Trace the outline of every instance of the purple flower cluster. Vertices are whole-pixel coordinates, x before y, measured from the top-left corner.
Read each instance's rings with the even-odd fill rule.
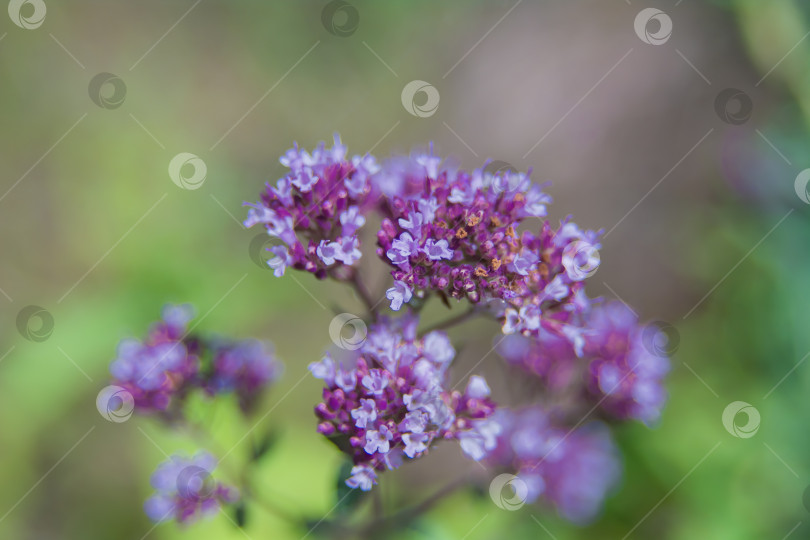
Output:
[[[211,347],[213,351],[212,370],[205,384],[206,391],[211,395],[216,395],[222,393],[234,393],[238,398],[240,406],[245,411],[250,410],[267,385],[279,378],[282,371],[281,363],[273,359],[272,352],[267,350],[265,344],[257,340],[242,340],[244,341],[216,343]]]
[[[534,502],[539,499],[554,506],[562,517],[577,523],[584,523],[593,519],[600,509],[605,496],[617,484],[621,469],[617,450],[605,425],[595,422],[568,432],[555,425],[549,413],[540,407],[535,407],[514,411],[499,409],[495,417],[502,429],[496,449],[487,460],[490,464],[517,472],[515,491],[521,498],[520,502]]]
[[[498,343],[498,351],[505,360],[538,376],[547,386],[550,392],[574,392],[584,400],[598,405],[606,412],[620,419],[634,418],[651,425],[657,421],[667,397],[662,381],[670,368],[667,355],[645,343],[644,331],[647,327],[640,326],[636,315],[620,301],[594,305],[585,318],[584,326],[579,333],[581,342],[577,348],[558,334],[541,329],[537,336],[508,335]]]
[[[393,267],[394,286],[387,293],[395,311],[414,296],[423,298],[432,291],[446,298],[467,299],[474,303],[496,300],[503,301],[502,313],[505,334],[519,331],[537,332],[547,311],[579,310],[581,306],[574,300],[584,284],[581,282],[598,267],[598,233],[580,230],[574,223],[566,220],[556,230],[545,220],[537,233],[518,230],[528,218],[543,218],[551,198],[537,185],[532,183],[528,174],[506,170],[491,173],[484,167],[471,172],[442,166],[439,158],[431,154],[413,156],[414,165],[408,169],[408,177],[382,206],[383,220],[378,235],[378,255]],[[385,169],[379,178],[388,179],[392,173]],[[422,178],[414,182],[415,171],[420,168]],[[395,162],[394,167],[402,167],[401,162]]]
[[[551,198],[525,173],[508,170],[491,171],[490,163],[469,172],[427,151],[393,158],[379,167],[372,156],[348,157],[338,137],[330,150],[322,142],[311,154],[295,146],[280,159],[291,171],[262,194],[259,204],[251,204],[245,226],[261,224],[282,243],[270,249],[276,257],[268,263],[280,277],[288,266],[352,284],[367,304],[370,333],[358,349],[310,365],[311,374],[324,381],[323,401],[315,407],[319,431],[354,461],[347,485],[367,491],[377,482],[378,474],[424,454],[440,439],[458,439],[463,453],[474,460],[485,460],[519,474],[530,500],[546,500],[570,521],[586,521],[594,516],[620,472],[615,450],[606,427],[601,423],[567,431],[564,426],[578,424],[583,413],[599,405],[608,417],[656,422],[667,396],[662,384],[670,363],[659,347],[650,347],[635,315],[624,305],[588,298],[584,282],[600,267],[600,231],[582,229],[568,217],[556,226],[545,218]],[[417,313],[433,295],[450,307],[450,298],[477,306],[468,313],[496,318],[504,335],[497,349],[506,360],[537,376],[544,388],[535,403],[554,403],[554,409],[529,405],[517,411],[495,406],[485,379],[473,375],[463,393],[447,387],[447,370],[456,353],[446,334],[436,331],[417,337]],[[392,280],[385,294],[393,311],[407,310],[396,320],[380,315],[355,266],[361,256],[359,232],[373,213],[379,218],[376,253],[391,269]],[[232,374],[224,386],[236,385],[238,368],[220,368]],[[198,353],[192,344],[186,344],[184,361]],[[184,380],[183,362],[176,361],[177,379]],[[467,315],[447,321],[456,324]]]
[[[190,332],[188,325],[195,315],[190,305],[167,305],[163,310],[161,320],[153,324],[144,340],[126,339],[119,344],[116,359],[109,365],[114,385],[124,388],[132,396],[136,409],[142,412],[164,412],[180,406],[188,393],[196,389],[203,389],[209,394],[234,392],[245,410],[254,402],[260,391],[280,375],[281,365],[257,340],[238,341],[211,340]]]
[[[351,267],[361,258],[360,244],[357,232],[365,223],[365,214],[373,203],[371,177],[380,169],[374,157],[354,155],[350,160],[346,156],[346,147],[341,144],[339,137],[335,136],[334,146],[328,150],[322,142],[311,154],[297,146],[287,152],[279,161],[291,171],[273,186],[268,184],[258,203],[249,205],[248,217],[243,224],[247,227],[262,223],[270,236],[278,238],[283,244],[270,248],[274,256],[268,262],[277,277],[282,276],[288,266],[313,273],[320,279],[344,266]]]
[[[320,362],[311,364],[309,368],[314,376],[324,381],[323,401],[314,410],[321,421],[317,430],[329,438],[342,450],[352,457],[354,464],[351,477],[346,481],[348,486],[368,490],[375,484],[378,472],[398,467],[405,456],[412,460],[426,453],[435,442],[442,439],[458,439],[464,454],[478,461],[495,447],[499,426],[490,418],[496,407],[489,397],[490,391],[483,377],[471,376],[464,393],[447,388],[447,370],[456,354],[446,334],[436,330],[419,339],[416,335],[417,317],[405,317],[397,321],[384,320],[373,326],[357,356],[337,364],[328,353]]]
[[[237,490],[214,480],[211,476],[216,466],[216,460],[212,455],[205,452],[200,452],[191,458],[175,455],[159,465],[151,478],[151,485],[157,491],[144,504],[145,513],[152,521],[157,522],[173,519],[181,523],[187,523],[202,517],[214,514],[219,510],[221,504],[232,504],[240,498]]]
[[[637,316],[626,306],[619,302],[610,302],[601,309],[594,309],[588,320],[588,333],[585,338],[584,355],[590,360],[587,378],[590,390],[595,394],[602,396],[602,408],[620,418],[635,418],[651,425],[658,420],[667,397],[663,382],[670,366],[665,352],[650,346],[645,340],[645,331],[650,328],[639,326]]]

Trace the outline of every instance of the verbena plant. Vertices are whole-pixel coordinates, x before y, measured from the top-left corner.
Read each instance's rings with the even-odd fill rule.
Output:
[[[259,202],[249,205],[245,227],[263,227],[274,240],[267,263],[277,278],[289,270],[304,271],[354,288],[368,311],[362,316],[340,314],[329,329],[336,347],[308,366],[313,376],[323,381],[322,401],[316,405],[314,427],[351,461],[343,479],[345,499],[355,491],[373,491],[385,472],[426,456],[442,440],[457,440],[463,456],[486,464],[495,477],[489,489],[497,506],[511,510],[533,501],[554,507],[559,514],[578,524],[594,519],[620,474],[620,463],[607,423],[630,419],[655,424],[667,397],[662,382],[669,367],[664,332],[656,326],[640,326],[635,314],[625,304],[587,297],[584,283],[599,267],[600,232],[583,230],[567,217],[556,227],[544,218],[551,198],[525,174],[491,161],[470,172],[448,164],[430,151],[392,158],[381,165],[372,155],[350,157],[337,136],[331,149],[321,144],[311,153],[296,146],[279,159],[290,172],[262,192]],[[110,420],[126,419],[133,410],[173,424],[183,421],[188,397],[197,392],[214,399],[224,393],[235,394],[244,415],[253,412],[263,391],[278,379],[281,369],[270,348],[254,340],[232,341],[195,334],[190,306],[168,306],[143,341],[123,340],[111,365],[112,383],[99,394],[99,410]],[[213,480],[217,459],[206,451],[193,456],[174,456],[158,467],[151,480],[156,492],[144,506],[151,520],[188,522],[232,504],[239,522],[252,499],[249,487]],[[513,373],[516,367],[535,379],[531,400],[513,408],[498,406],[483,376],[465,374],[462,390],[450,385],[448,374],[457,353],[445,330],[476,317],[496,319],[503,329],[493,345]],[[372,296],[357,266],[363,256],[379,256],[392,270],[387,306]],[[449,306],[462,302],[469,307],[433,328],[420,327],[419,311],[432,296]],[[430,507],[424,504],[388,515],[377,515],[351,527],[350,536],[369,535]],[[371,219],[379,224],[374,250],[361,243],[359,233]],[[258,445],[253,458],[262,457],[268,445]]]

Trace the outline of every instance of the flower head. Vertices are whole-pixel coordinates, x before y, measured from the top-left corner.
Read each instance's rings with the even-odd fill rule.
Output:
[[[321,279],[327,276],[327,270],[353,266],[361,257],[357,233],[365,223],[365,214],[373,204],[371,177],[380,170],[372,155],[346,157],[346,148],[335,135],[334,147],[327,149],[322,142],[311,154],[295,145],[279,160],[290,171],[273,186],[268,184],[258,203],[249,205],[248,216],[244,223],[247,228],[261,223],[271,236],[277,237],[285,244],[277,247],[274,253],[285,265],[311,272]],[[276,276],[284,273],[276,269]]]
[[[182,397],[198,376],[200,364],[198,344],[185,335],[188,323],[193,317],[193,311],[188,305],[178,306],[168,305],[163,310],[163,319],[153,324],[145,340],[125,339],[119,343],[115,360],[111,363],[110,368],[114,384],[123,387],[132,395],[136,407],[143,411],[167,409],[173,397]]]
[[[243,409],[247,411],[257,398],[260,392],[280,376],[281,365],[261,342],[254,340],[232,341],[221,338],[209,338],[192,332],[187,328],[195,313],[189,305],[166,305],[163,310],[161,320],[153,324],[144,340],[124,339],[119,343],[116,357],[109,366],[113,384],[126,390],[132,397],[137,410],[144,413],[173,411],[179,409],[188,393],[202,389],[210,395],[226,392],[235,392]]]
[[[472,377],[469,388],[464,393],[447,388],[447,369],[456,353],[443,332],[431,332],[421,339],[413,335],[417,319],[407,316],[395,321],[386,319],[372,326],[365,342],[351,368],[336,365],[328,354],[321,362],[310,364],[310,372],[324,381],[323,400],[314,410],[320,421],[318,431],[327,436],[342,450],[352,457],[355,467],[347,485],[368,491],[376,481],[378,472],[397,467],[404,456],[414,459],[427,452],[439,439],[458,438],[465,453],[474,459],[481,459],[495,447],[496,426],[488,421],[494,409],[486,382],[480,377]]]
[[[430,293],[475,302],[501,300],[507,303],[501,315],[505,332],[537,333],[542,320],[560,311],[571,311],[581,308],[574,299],[583,286],[581,282],[598,266],[598,233],[583,231],[566,219],[556,231],[547,221],[542,223],[538,232],[516,232],[527,218],[540,218],[546,215],[545,205],[551,200],[526,174],[512,171],[487,172],[486,167],[469,172],[440,164],[442,160],[431,153],[412,156],[410,167],[404,166],[401,159],[386,164],[376,181],[404,174],[396,188],[388,187],[390,199],[381,206],[384,218],[378,236],[378,255],[391,266],[395,285],[387,294],[396,311],[414,295],[422,297]]]
[[[616,485],[621,470],[616,448],[605,425],[598,423],[593,423],[570,430],[554,424],[548,411],[536,406],[516,411],[500,410],[494,415],[502,430],[497,439],[497,447],[488,459],[488,463],[516,473],[524,500],[519,502],[531,503],[541,500],[555,507],[563,517],[577,523],[587,523],[597,515],[607,494]]]
[[[191,458],[174,455],[158,466],[151,478],[151,485],[157,491],[144,503],[144,509],[148,517],[155,522],[159,522],[173,519],[181,523],[186,523],[204,516],[215,514],[219,509],[221,504],[230,504],[236,502],[239,497],[238,492],[233,488],[213,480],[211,476],[216,466],[216,460],[212,455],[205,452],[200,452]]]
[[[245,410],[249,410],[259,395],[266,386],[276,380],[281,374],[282,366],[274,357],[271,350],[267,350],[264,344],[257,340],[244,340],[244,341],[216,343],[212,348],[213,352],[212,371],[206,383],[206,388],[210,394],[229,392],[236,393],[241,407]]]
[[[645,327],[640,326],[636,315],[620,302],[610,302],[606,304],[594,304],[577,325],[565,325],[551,331],[543,327],[534,336],[508,335],[497,344],[498,351],[507,362],[520,367],[539,377],[551,392],[561,391],[578,392],[581,397],[621,420],[631,418],[651,424],[658,420],[667,395],[662,382],[669,369],[669,361],[664,351],[653,348],[645,341]]]

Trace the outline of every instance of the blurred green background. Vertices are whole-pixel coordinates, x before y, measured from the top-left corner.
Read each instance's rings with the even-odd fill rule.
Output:
[[[295,141],[309,147],[339,131],[351,152],[387,156],[435,141],[438,152],[473,168],[489,157],[534,170],[535,181],[551,181],[552,220],[572,214],[582,226],[606,229],[601,268],[589,285],[591,295],[621,296],[647,320],[668,321],[680,337],[668,385],[671,397],[660,426],[623,425],[615,431],[624,456],[625,477],[598,520],[587,527],[572,526],[540,506],[501,511],[485,493],[459,492],[401,532],[400,538],[620,538],[715,539],[808,538],[808,390],[810,231],[807,206],[794,191],[794,178],[809,165],[810,85],[810,3],[798,0],[687,2],[600,1],[382,2],[350,0],[360,20],[349,36],[334,35],[322,22],[324,2],[46,1],[47,14],[41,26],[27,30],[0,16],[0,100],[2,104],[0,209],[2,338],[0,351],[0,538],[29,539],[301,538],[307,531],[287,524],[255,505],[248,508],[247,528],[240,532],[223,514],[184,530],[170,523],[153,528],[141,511],[149,476],[166,452],[232,448],[222,471],[238,466],[250,448],[247,430],[280,432],[278,444],[252,477],[263,498],[295,515],[331,519],[340,455],[313,430],[320,385],[305,373],[326,347],[333,308],[360,309],[357,300],[337,286],[294,272],[279,280],[253,262],[248,247],[258,231],[243,231],[241,202],[255,200],[264,182],[283,174],[277,157]],[[142,334],[165,302],[192,302],[204,318],[199,328],[238,336],[272,340],[287,369],[252,421],[239,420],[228,403],[194,409],[213,422],[213,440],[172,432],[142,416],[117,425],[103,420],[93,406],[120,338]],[[454,478],[466,474],[486,487],[490,478],[451,445],[384,477],[380,491],[387,510],[414,503]],[[401,105],[401,89],[411,80],[426,80],[440,91],[440,108],[428,118],[412,117]],[[639,40],[632,24],[642,7],[662,8],[674,23],[672,37],[657,47]],[[725,406],[740,399],[761,412],[761,428],[752,438],[733,438],[720,421]],[[181,151],[198,155],[208,167],[204,185],[183,191],[168,178],[168,162]],[[17,329],[17,314],[27,305],[43,306],[54,318],[53,334],[41,343],[26,340]],[[120,106],[101,108],[89,96],[90,80],[107,71],[127,86]],[[453,330],[466,345],[455,376],[460,377],[490,348],[493,325],[480,337]],[[725,88],[739,89],[754,106],[730,124],[717,113],[716,97]],[[364,260],[375,294],[383,292],[387,275],[368,252]],[[496,379],[502,367],[492,354],[483,366]],[[440,320],[444,308],[432,306],[427,316]]]

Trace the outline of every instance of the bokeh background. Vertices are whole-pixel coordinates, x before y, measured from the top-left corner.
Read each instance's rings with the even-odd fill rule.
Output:
[[[550,184],[552,220],[572,214],[582,226],[605,229],[601,266],[588,291],[631,303],[643,318],[671,324],[678,345],[669,382],[671,398],[659,426],[624,425],[617,429],[626,475],[599,518],[587,527],[572,526],[543,507],[501,511],[484,492],[459,492],[401,531],[400,538],[557,538],[773,539],[810,537],[808,401],[810,334],[810,216],[805,188],[793,182],[810,164],[810,3],[803,0],[650,1],[644,0],[381,2],[354,0],[324,22],[325,2],[125,1],[44,1],[48,11],[40,26],[28,29],[0,16],[0,163],[0,289],[0,538],[29,539],[301,538],[306,532],[252,506],[242,532],[224,514],[185,529],[169,524],[153,528],[141,510],[151,472],[168,452],[236,447],[225,464],[236,468],[250,446],[246,431],[277,433],[277,443],[252,478],[262,498],[290,513],[317,520],[334,517],[338,452],[314,432],[313,409],[321,390],[305,369],[329,345],[327,329],[335,308],[360,309],[356,298],[334,285],[292,272],[280,280],[258,265],[248,247],[258,232],[242,229],[243,201],[255,200],[264,182],[282,175],[277,157],[295,141],[309,147],[338,131],[352,152],[389,156],[434,141],[438,152],[473,168],[488,158],[503,160]],[[204,316],[200,329],[273,341],[287,371],[252,421],[239,420],[230,404],[199,404],[198,413],[212,424],[212,437],[169,430],[140,416],[121,424],[104,421],[94,406],[119,339],[142,334],[165,302],[192,302]],[[486,488],[489,478],[450,445],[383,478],[382,503],[391,510],[417,501],[457,475],[470,475]],[[179,152],[194,153],[208,169],[200,189],[182,190],[169,179],[168,163]],[[412,80],[427,81],[441,94],[438,109],[428,117],[413,116],[402,106],[401,91]],[[754,437],[734,437],[720,421],[727,404],[746,401],[762,415]],[[494,325],[452,331],[464,346],[458,378],[490,348]],[[633,26],[639,11],[660,8],[672,23],[672,34],[659,44],[645,42]],[[29,305],[41,306],[53,319],[52,333],[40,342],[24,338],[17,316]],[[366,260],[370,286],[380,295],[386,281],[384,269]],[[91,81],[102,72],[118,79],[93,93]],[[483,364],[491,378],[503,368],[493,354]],[[35,2],[21,5],[23,20],[37,18]],[[446,317],[442,306],[430,306],[428,318]],[[659,22],[651,21],[646,31],[660,36]],[[324,525],[309,537],[331,533]]]

